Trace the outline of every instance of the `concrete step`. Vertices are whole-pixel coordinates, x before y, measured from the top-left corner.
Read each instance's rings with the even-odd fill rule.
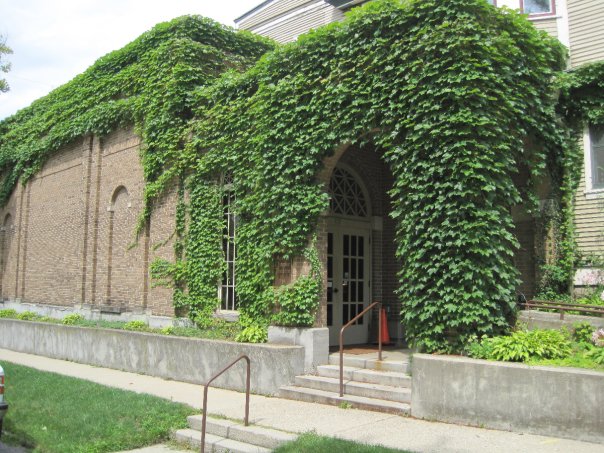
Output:
[[[410,405],[406,403],[390,401],[353,395],[344,395],[344,397],[339,397],[338,393],[323,391],[325,390],[312,389],[296,386],[285,386],[280,389],[279,396],[285,398],[309,402],[333,405],[349,405],[354,408],[401,415],[408,415],[410,412]]]
[[[400,387],[411,388],[411,377],[407,374],[395,371],[380,371],[369,369],[346,366],[343,367],[344,380],[384,385],[396,387]],[[320,376],[339,379],[339,365],[321,365],[317,367],[317,374]]]
[[[258,446],[272,450],[277,448],[281,445],[296,439],[297,435],[273,429],[252,425],[246,427],[242,423],[224,419],[219,419],[212,417],[208,417],[206,421],[206,437],[208,433],[225,438]],[[188,423],[190,428],[200,432],[202,425],[202,415],[194,415],[188,417]]]
[[[210,452],[223,453],[268,453],[272,451],[271,449],[249,444],[215,435],[206,432],[205,443],[205,450]],[[174,438],[177,442],[188,445],[189,447],[198,450],[201,445],[201,432],[193,429],[180,429],[174,434]]]
[[[344,381],[344,390],[345,394],[391,401],[411,403],[411,389],[403,387],[397,387],[377,384],[352,381]],[[320,376],[304,375],[306,376],[296,376],[295,381],[296,386],[326,391],[326,392],[339,393],[339,378],[335,378]]]
[[[410,368],[409,361],[409,355],[404,355],[405,359],[400,361],[384,360],[380,361],[373,358],[365,358],[353,355],[347,355],[345,354],[343,358],[343,362],[345,366],[360,368],[372,369],[380,371],[392,371],[404,373],[408,373]],[[339,353],[330,353],[328,363],[331,365],[339,365]]]

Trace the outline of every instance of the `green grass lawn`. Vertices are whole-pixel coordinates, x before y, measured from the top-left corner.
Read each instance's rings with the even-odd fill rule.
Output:
[[[300,436],[296,441],[288,443],[275,450],[275,453],[334,453],[338,452],[353,453],[410,453],[410,451],[394,449],[378,446],[367,445],[344,440],[320,436],[312,433],[307,433]]]
[[[2,440],[6,443],[18,444],[31,448],[36,452],[61,453],[79,452],[92,453],[131,449],[161,442],[167,439],[171,431],[186,426],[186,417],[199,411],[182,404],[173,403],[153,396],[115,389],[78,379],[41,371],[7,362],[2,362],[6,377],[6,399],[9,404],[9,410],[5,419]]]

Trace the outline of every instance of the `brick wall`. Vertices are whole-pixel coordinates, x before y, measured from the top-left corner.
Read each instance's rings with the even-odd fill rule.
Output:
[[[171,236],[174,229],[174,194],[170,193],[159,202],[148,227],[137,239],[134,235],[135,225],[141,210],[144,181],[139,155],[140,140],[131,130],[121,129],[101,138],[94,136],[82,137],[55,153],[38,173],[24,186],[18,185],[0,214],[3,221],[1,244],[1,290],[3,299],[19,299],[25,302],[69,306],[83,304],[95,306],[120,306],[129,311],[163,315],[173,315],[170,290],[151,287],[148,270],[149,262],[156,257],[172,258]]]
[[[152,287],[148,271],[149,265],[156,258],[173,259],[173,239],[176,198],[176,191],[172,190],[156,203],[149,224],[137,239],[134,235],[135,224],[142,207],[144,183],[139,155],[140,139],[130,130],[122,129],[102,138],[91,136],[79,138],[53,155],[38,174],[25,185],[18,185],[0,214],[2,222],[0,242],[0,290],[3,299],[20,299],[25,302],[70,306],[79,304],[122,307],[130,311],[170,316],[174,314],[171,289]],[[395,256],[395,223],[388,215],[391,209],[388,193],[394,179],[379,153],[371,147],[357,148],[345,144],[326,160],[320,179],[326,185],[338,161],[346,164],[359,175],[368,191],[372,220],[372,255],[371,300],[380,300],[388,307],[390,321],[400,321],[400,305],[395,294],[399,264]],[[521,290],[528,295],[534,293],[534,229],[531,222],[518,222],[516,232],[522,246],[515,259],[523,279]],[[276,270],[276,284],[286,284],[308,271],[308,263],[299,257],[291,261],[280,263]],[[320,217],[317,229],[319,256],[325,267],[326,260],[328,212]],[[326,299],[323,294],[317,325],[326,325]]]
[[[525,221],[515,221],[515,235],[518,240],[520,245],[519,249],[515,251],[514,258],[514,263],[520,274],[521,283],[517,290],[523,293],[528,300],[535,295],[536,289],[535,246],[535,222],[530,219]]]
[[[390,199],[388,193],[393,183],[393,177],[387,165],[383,161],[379,152],[369,145],[363,148],[350,147],[342,156],[340,161],[349,166],[360,176],[369,193],[371,205],[371,215],[378,218],[381,223],[381,229],[374,224],[372,234],[372,300],[378,300],[382,302],[389,312],[389,320],[400,320],[400,304],[394,292],[398,285],[397,273],[401,267],[395,256],[395,223],[389,216],[391,208]]]
[[[388,192],[392,186],[393,177],[387,165],[383,162],[380,152],[370,145],[361,148],[344,144],[335,150],[333,155],[324,160],[324,168],[319,177],[320,182],[327,186],[334,168],[340,163],[344,164],[356,173],[367,190],[371,211],[368,226],[371,230],[371,301],[381,301],[389,312],[389,321],[400,322],[400,304],[394,291],[397,287],[398,280],[397,275],[400,265],[395,256],[395,223],[388,215],[391,209]],[[330,215],[326,212],[320,217],[317,231],[318,235],[317,245],[320,257],[325,269],[327,261],[327,234]],[[326,324],[326,298],[324,293],[321,302],[321,310],[316,324],[323,326]],[[377,326],[376,319],[371,323],[373,327]],[[327,276],[323,275],[323,280],[327,282]],[[369,336],[374,336],[371,331]]]

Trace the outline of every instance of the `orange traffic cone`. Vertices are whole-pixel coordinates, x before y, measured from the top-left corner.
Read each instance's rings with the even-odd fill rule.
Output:
[[[384,308],[382,308],[381,311],[381,341],[383,345],[388,344],[390,344],[390,338],[388,329],[388,325],[386,316],[386,312]]]

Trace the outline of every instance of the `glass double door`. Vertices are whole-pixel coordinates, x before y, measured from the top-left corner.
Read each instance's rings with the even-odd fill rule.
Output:
[[[371,292],[370,287],[370,229],[333,227],[328,230],[327,290],[327,324],[329,328],[330,345],[338,345],[340,329],[368,306]],[[344,331],[344,344],[365,344],[368,339],[368,328],[369,314],[365,314]]]

